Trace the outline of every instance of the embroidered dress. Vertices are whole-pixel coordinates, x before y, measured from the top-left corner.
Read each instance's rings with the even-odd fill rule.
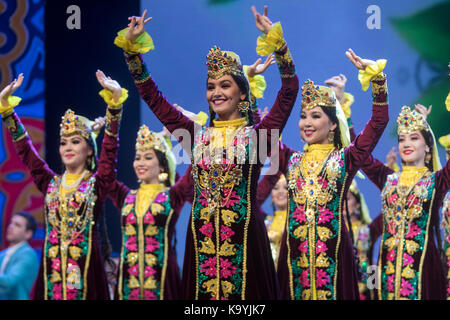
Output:
[[[439,217],[439,208],[449,188],[450,174],[448,161],[444,168],[431,174],[426,168],[404,167],[403,172],[400,174],[385,166],[379,161],[370,156],[365,165],[362,169],[367,175],[382,191],[382,200],[383,228],[378,263],[380,273],[378,278],[381,287],[376,294],[380,300],[403,299],[421,300],[426,299],[445,299],[445,290],[446,282],[439,252],[435,245],[434,236],[433,220]]]
[[[344,215],[342,211],[344,198],[355,174],[374,148],[388,122],[387,94],[386,79],[384,75],[379,75],[372,80],[373,109],[371,119],[352,144],[341,150],[335,149],[333,145],[309,145],[306,152],[296,152],[281,143],[280,154],[280,170],[286,175],[288,182],[288,213],[286,227],[281,246],[277,270],[280,283],[282,299],[309,300],[359,299],[356,264],[354,258],[351,238],[345,223]]]
[[[24,164],[28,167],[36,185],[41,192],[45,194],[45,239],[41,265],[35,285],[35,292],[34,299],[57,300],[109,299],[107,283],[103,260],[98,238],[96,223],[101,219],[103,204],[109,189],[115,179],[118,144],[118,133],[121,115],[121,109],[108,108],[107,115],[107,132],[104,136],[97,172],[85,175],[75,190],[62,192],[62,177],[55,174],[39,156],[18,117],[15,112],[3,119],[14,140],[15,147]]]
[[[443,203],[442,218],[442,228],[444,232],[443,247],[446,259],[446,270],[447,272],[446,276],[447,280],[446,293],[447,300],[450,300],[450,192],[447,192]]]
[[[143,185],[137,190],[132,190],[122,183],[116,181],[112,190],[110,196],[116,206],[121,209],[122,246],[119,264],[118,283],[116,294],[116,299],[123,300],[174,300],[181,299],[180,290],[181,286],[180,271],[177,263],[174,239],[176,223],[182,208],[186,201],[192,202],[192,180],[189,167],[186,173],[174,186],[167,188],[162,185]]]
[[[194,200],[186,240],[185,258],[182,278],[184,298],[189,299],[276,299],[278,295],[278,287],[265,226],[256,203],[257,184],[261,168],[265,159],[252,160],[263,145],[270,153],[271,129],[282,130],[293,107],[298,91],[299,86],[293,62],[285,43],[275,54],[281,76],[282,86],[275,103],[270,112],[263,120],[252,128],[244,124],[228,123],[231,139],[231,143],[215,150],[214,146],[220,146],[218,139],[213,138],[218,128],[193,128],[195,123],[171,106],[159,91],[144,64],[140,55],[125,53],[128,66],[141,96],[158,118],[170,132],[184,128],[191,135],[183,140],[183,147],[192,152],[194,187]],[[249,139],[254,133],[257,137],[263,129],[267,130],[267,139]]]

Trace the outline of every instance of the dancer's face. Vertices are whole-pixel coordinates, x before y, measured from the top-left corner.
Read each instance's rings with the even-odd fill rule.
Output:
[[[302,110],[299,122],[299,126],[301,137],[304,141],[310,145],[313,144],[326,144],[330,143],[328,140],[328,134],[330,131],[335,129],[337,125],[331,122],[331,121],[327,114],[319,107],[314,107],[316,108]]]
[[[399,147],[399,151],[403,164],[410,165],[422,167],[425,165],[425,159],[426,153],[430,151],[430,149],[427,145],[425,140],[423,136],[419,130],[408,133],[403,133],[399,134],[398,141]]]
[[[93,152],[92,148],[84,138],[80,135],[77,134],[72,136],[66,137],[62,136],[60,140],[60,146],[59,148],[60,156],[64,165],[69,172],[81,173],[86,167],[88,157],[92,156]]]
[[[273,202],[278,209],[279,210],[285,210],[287,207],[287,194],[288,196],[287,182],[285,178],[279,180],[272,190],[271,194]]]
[[[351,216],[352,215],[356,212],[361,210],[360,209],[361,205],[358,202],[356,198],[350,190],[347,192],[347,196],[348,210]],[[345,202],[344,203],[344,210],[346,213],[346,211]]]
[[[209,78],[207,82],[207,86],[206,97],[210,108],[223,120],[231,120],[239,118],[240,116],[237,106],[239,102],[245,99],[246,95],[242,93],[239,87],[231,75],[225,75],[217,80]]]
[[[159,184],[158,176],[161,170],[160,169],[159,161],[154,150],[150,149],[145,151],[136,151],[135,159],[133,165],[138,180],[145,184]]]

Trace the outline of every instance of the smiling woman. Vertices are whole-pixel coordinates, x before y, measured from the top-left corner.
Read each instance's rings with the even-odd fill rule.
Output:
[[[426,120],[426,114],[419,110],[415,111],[404,105],[397,119],[398,146],[403,166],[401,172],[396,172],[371,156],[367,160],[362,169],[376,186],[381,190],[383,223],[383,230],[380,247],[378,265],[380,270],[378,296],[379,300],[390,300],[407,299],[414,300],[427,299],[436,300],[445,299],[446,295],[445,265],[441,261],[441,255],[435,244],[441,245],[441,231],[439,225],[439,211],[450,185],[450,167],[449,162],[442,168],[438,157],[436,144],[432,130]]]
[[[279,68],[282,85],[274,105],[268,115],[258,124],[253,124],[249,85],[238,55],[232,52],[220,50],[217,46],[210,49],[207,58],[208,76],[206,93],[211,119],[210,126],[200,128],[168,102],[159,91],[148,71],[139,53],[147,52],[149,47],[149,36],[144,29],[146,11],[139,17],[130,17],[129,28],[120,31],[114,42],[125,50],[126,61],[141,96],[158,118],[171,133],[180,128],[188,131],[190,145],[182,144],[192,155],[192,175],[194,182],[194,194],[193,207],[187,233],[182,285],[184,299],[228,299],[232,300],[251,299],[278,299],[277,281],[266,230],[256,202],[257,183],[265,158],[253,161],[254,146],[270,148],[272,130],[281,131],[285,125],[298,93],[298,79],[295,73],[295,66],[284,38],[280,22],[272,24],[267,15],[267,7],[262,15],[252,8],[257,28],[263,33],[258,40],[258,54],[265,56],[274,53]],[[261,131],[268,132],[267,137],[253,142],[251,136],[256,130],[256,136]]]
[[[100,93],[108,105],[106,113],[106,128],[98,168],[97,161],[96,133],[92,122],[68,109],[62,118],[60,130],[60,141],[59,152],[65,169],[62,176],[55,174],[38,154],[14,109],[20,102],[20,98],[11,96],[13,92],[19,88],[23,80],[22,74],[0,92],[0,112],[4,123],[13,139],[15,147],[24,164],[28,167],[37,187],[45,196],[45,239],[41,264],[34,290],[34,299],[63,300],[109,299],[103,259],[99,245],[96,224],[102,216],[103,204],[115,178],[118,146],[118,132],[122,110],[122,103],[127,99],[127,92],[115,81],[98,71],[97,80],[105,88]]]

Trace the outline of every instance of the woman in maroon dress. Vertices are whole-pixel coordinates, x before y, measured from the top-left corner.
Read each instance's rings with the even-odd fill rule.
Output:
[[[96,77],[104,89],[100,93],[108,105],[106,113],[106,128],[99,161],[97,166],[95,133],[89,120],[76,114],[70,109],[64,114],[61,125],[59,151],[65,169],[62,176],[58,175],[50,169],[44,160],[40,158],[13,108],[19,103],[20,98],[10,96],[21,85],[23,78],[22,74],[0,93],[2,120],[13,138],[15,147],[24,164],[28,167],[36,185],[45,196],[45,239],[41,264],[34,290],[34,299],[59,300],[109,299],[108,287],[96,224],[101,221],[103,205],[110,187],[115,180],[118,145],[118,133],[122,110],[122,104],[127,97],[127,91],[121,88],[117,82],[107,77],[99,70]]]
[[[126,60],[141,96],[158,118],[172,134],[177,129],[183,129],[188,132],[182,142],[186,150],[193,151],[192,162],[192,172],[194,180],[194,200],[186,240],[186,246],[182,282],[185,299],[275,299],[279,297],[275,269],[271,257],[269,243],[263,220],[256,205],[256,190],[261,168],[265,159],[257,159],[258,150],[265,148],[269,153],[271,138],[278,142],[278,137],[273,138],[271,129],[283,129],[295,102],[298,90],[298,79],[295,73],[295,67],[283,36],[280,23],[272,24],[265,14],[261,15],[253,8],[257,26],[264,33],[259,40],[262,56],[274,52],[281,75],[282,86],[275,103],[270,112],[260,123],[254,126],[251,112],[249,87],[238,56],[231,52],[225,52],[216,47],[212,48],[208,55],[208,77],[206,95],[210,107],[211,127],[195,128],[193,122],[178,111],[165,99],[150,76],[141,57],[132,49],[139,41],[138,36],[144,32],[144,18],[131,18],[130,28],[125,37],[130,46],[125,46]],[[252,133],[260,134],[263,129],[268,136],[261,139],[252,139]]]
[[[119,264],[119,269],[116,299],[123,300],[175,300],[181,298],[180,293],[181,284],[180,273],[177,261],[174,241],[175,226],[182,208],[186,201],[192,202],[193,184],[189,168],[183,177],[175,183],[175,157],[161,134],[152,132],[143,124],[138,133],[136,143],[136,153],[133,167],[140,183],[139,190],[132,190],[121,182],[116,181],[109,196],[121,211],[122,239],[122,246]]]
[[[450,166],[447,160],[446,166],[441,169],[435,139],[424,115],[405,106],[401,111],[397,119],[398,129],[399,152],[403,165],[401,172],[396,172],[371,156],[366,161],[362,168],[366,175],[381,189],[382,207],[382,235],[378,263],[379,270],[378,285],[378,299],[383,300],[397,300],[446,299],[446,282],[443,265],[436,243],[440,243],[439,210],[450,185]]]
[[[357,271],[354,256],[352,240],[346,225],[342,209],[345,196],[354,176],[376,144],[388,122],[387,91],[385,75],[381,72],[384,67],[380,59],[377,63],[357,57],[350,49],[347,54],[352,63],[359,69],[366,88],[372,83],[373,106],[372,117],[360,135],[350,144],[346,119],[332,89],[316,86],[308,79],[302,88],[302,110],[299,125],[302,139],[307,143],[306,152],[296,152],[283,145],[280,151],[280,169],[287,177],[289,192],[287,222],[281,246],[278,267],[281,295],[283,299],[314,300],[359,299]]]

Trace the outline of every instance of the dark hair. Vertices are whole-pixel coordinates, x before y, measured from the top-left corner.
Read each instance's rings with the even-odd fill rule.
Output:
[[[248,125],[250,126],[254,124],[252,106],[251,108],[252,102],[250,95],[249,97],[250,89],[249,84],[247,80],[243,74],[241,75],[236,75],[232,74],[229,76],[231,76],[238,86],[240,90],[240,91],[246,95],[243,101],[247,101],[250,102],[250,106],[245,114],[241,113],[241,116],[247,118]],[[216,113],[210,108],[209,112],[210,114],[210,126],[214,126],[213,121],[214,118],[215,120]]]
[[[34,234],[37,228],[37,224],[36,220],[30,213],[26,212],[18,212],[13,215],[17,215],[22,217],[26,219],[26,231],[27,231],[31,230],[33,234]]]
[[[429,162],[428,163],[425,158],[425,166],[432,172],[434,171],[432,158],[434,145],[433,137],[430,131],[424,130],[420,130],[420,132],[425,141],[426,144],[429,148],[429,152],[428,152],[431,156],[431,161]],[[398,142],[400,136],[398,135]],[[403,164],[404,164],[403,160],[402,163]]]
[[[158,150],[154,149],[153,149],[158,160],[159,164],[159,166],[164,170],[162,171],[168,174],[168,180],[167,178],[164,182],[164,184],[166,187],[170,187],[170,175],[168,162],[166,157],[164,153]]]
[[[336,124],[336,127],[334,131],[334,139],[333,143],[334,145],[337,149],[341,149],[343,146],[341,138],[341,134],[340,130],[339,121],[336,114],[336,108],[334,107],[327,107],[319,106],[328,117],[333,124]]]

